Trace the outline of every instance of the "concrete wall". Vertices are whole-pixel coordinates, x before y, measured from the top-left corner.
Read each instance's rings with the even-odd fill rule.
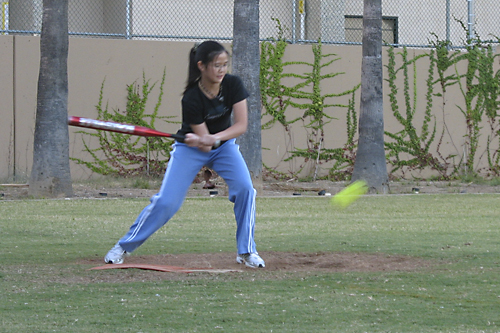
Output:
[[[5,177],[8,175],[12,175],[13,155],[14,148],[13,143],[13,116],[14,112],[13,107],[13,81],[14,77],[13,72],[13,38],[0,38],[0,58],[3,65],[0,68],[0,114],[1,118],[0,125],[0,171],[1,177]]]
[[[178,43],[100,39],[70,38],[70,47],[68,63],[69,89],[69,115],[96,117],[95,106],[98,102],[101,85],[105,79],[104,103],[109,103],[109,108],[124,109],[126,100],[126,86],[136,81],[142,83],[143,70],[146,77],[153,82],[160,81],[165,67],[168,77],[165,84],[164,101],[160,111],[162,115],[171,115],[180,116],[180,97],[185,80],[187,67],[187,56],[192,43]],[[0,179],[13,176],[14,167],[19,178],[28,175],[31,169],[39,60],[39,37],[9,36],[0,36],[0,58],[2,62],[0,69],[0,114],[2,120],[0,126]],[[76,128],[71,128],[71,157],[81,152],[81,135],[74,134]],[[72,175],[77,178],[88,177],[89,173],[85,168],[72,165]],[[153,110],[158,94],[157,88],[150,96],[149,114]],[[169,132],[177,129],[177,124],[162,128],[159,123],[157,127]]]
[[[105,81],[103,101],[109,104],[110,109],[125,109],[126,86],[136,81],[141,84],[143,74],[153,82],[160,81],[165,68],[167,75],[163,100],[159,113],[165,116],[174,116],[174,120],[180,121],[180,101],[187,70],[187,56],[192,42],[168,42],[136,40],[70,38],[69,65],[69,115],[95,118],[101,84]],[[18,178],[26,177],[31,171],[39,59],[39,37],[11,36],[0,36],[0,58],[2,62],[0,69],[0,179],[9,179],[15,173]],[[275,125],[272,129],[263,131],[263,160],[266,165],[276,167],[283,172],[296,171],[301,162],[284,162],[287,152],[294,147],[306,148],[306,133],[300,122],[292,125],[292,133],[287,132],[281,125]],[[324,84],[323,93],[338,93],[351,88],[360,82],[361,47],[323,45],[324,53],[335,53],[341,58],[330,67],[332,71],[341,71],[346,73]],[[436,98],[434,107],[438,128],[443,128],[443,115],[447,117],[447,126],[450,131],[440,148],[443,154],[461,154],[465,131],[464,121],[456,105],[463,100],[456,88],[448,92],[446,108],[441,108],[440,100]],[[345,141],[345,108],[331,108],[330,113],[338,119],[327,125],[325,148],[341,147]],[[288,45],[284,61],[312,61],[311,45]],[[77,128],[70,128],[70,157],[82,156],[82,134],[76,134]],[[385,96],[385,129],[395,132],[401,129],[391,114],[388,100]],[[86,168],[71,164],[73,179],[80,179],[93,176]],[[419,82],[417,92],[424,94],[427,67],[425,63],[418,74]],[[157,122],[157,129],[169,132],[175,132],[180,125]],[[157,100],[158,88],[150,96],[147,113],[151,113]],[[296,72],[307,71],[307,67],[297,67],[288,69]],[[426,101],[419,98],[419,109],[423,110]],[[410,50],[410,57],[426,51]],[[415,123],[421,121],[423,113],[417,112]],[[335,102],[347,103],[347,98],[341,98]],[[325,173],[329,167],[326,163],[321,169]],[[295,115],[299,116],[301,112],[295,110]],[[384,53],[384,64],[388,58]],[[389,91],[385,85],[385,95]],[[304,172],[311,172],[307,167]],[[292,111],[288,117],[294,116]]]

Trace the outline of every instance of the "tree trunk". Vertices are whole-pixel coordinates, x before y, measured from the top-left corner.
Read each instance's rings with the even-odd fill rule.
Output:
[[[248,112],[249,120],[247,132],[238,139],[238,143],[254,181],[261,179],[262,167],[261,136],[261,104],[259,78],[260,70],[259,27],[259,0],[234,0],[233,51],[233,73],[241,77],[245,86],[250,94],[248,101]]]
[[[361,92],[359,127],[359,143],[352,177],[353,181],[362,179],[366,181],[371,192],[379,192],[386,193],[388,189],[388,179],[385,155],[384,142],[383,98],[382,34],[382,9],[381,0],[364,0],[362,59]]]
[[[40,51],[41,55],[38,84],[36,119],[34,142],[33,163],[29,185],[29,193],[35,197],[53,197],[72,196],[72,188],[69,161],[69,137],[67,121],[68,82],[67,71],[67,63],[69,43],[68,36],[68,0],[43,0],[42,30],[40,41]]]

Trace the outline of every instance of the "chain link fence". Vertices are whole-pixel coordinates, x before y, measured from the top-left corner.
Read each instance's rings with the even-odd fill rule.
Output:
[[[193,41],[211,39],[223,41],[232,39],[234,0],[69,0],[69,30],[71,36],[110,38]],[[383,42],[396,46],[429,47],[435,39],[450,41],[453,47],[463,47],[471,37],[494,43],[498,43],[496,36],[500,36],[500,7],[496,0],[431,0],[419,1],[397,0],[382,0],[383,28]],[[291,43],[313,43],[321,39],[322,43],[335,44],[361,44],[362,36],[363,0],[260,0],[260,39],[277,38],[280,33]],[[2,10],[0,34],[16,34],[33,35],[40,34],[42,17],[42,0],[13,0],[1,2]]]

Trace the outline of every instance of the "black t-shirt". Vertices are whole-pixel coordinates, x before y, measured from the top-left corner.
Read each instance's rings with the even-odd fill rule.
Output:
[[[219,95],[213,99],[209,99],[200,89],[198,85],[196,85],[187,91],[182,98],[182,127],[177,133],[183,135],[189,133],[193,133],[190,124],[198,125],[205,122],[208,128],[210,134],[214,134],[224,130],[231,126],[231,116],[233,109],[233,105],[247,98],[249,95],[240,78],[234,75],[226,74],[221,84],[221,90]]]

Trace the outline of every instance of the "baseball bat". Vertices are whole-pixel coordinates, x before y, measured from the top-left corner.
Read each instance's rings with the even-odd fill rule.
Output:
[[[71,116],[68,116],[68,125],[74,126],[108,131],[126,134],[149,137],[165,137],[172,138],[180,142],[184,142],[184,136],[180,135],[161,132],[156,130],[141,126],[127,124],[110,121],[99,120],[87,118]]]

